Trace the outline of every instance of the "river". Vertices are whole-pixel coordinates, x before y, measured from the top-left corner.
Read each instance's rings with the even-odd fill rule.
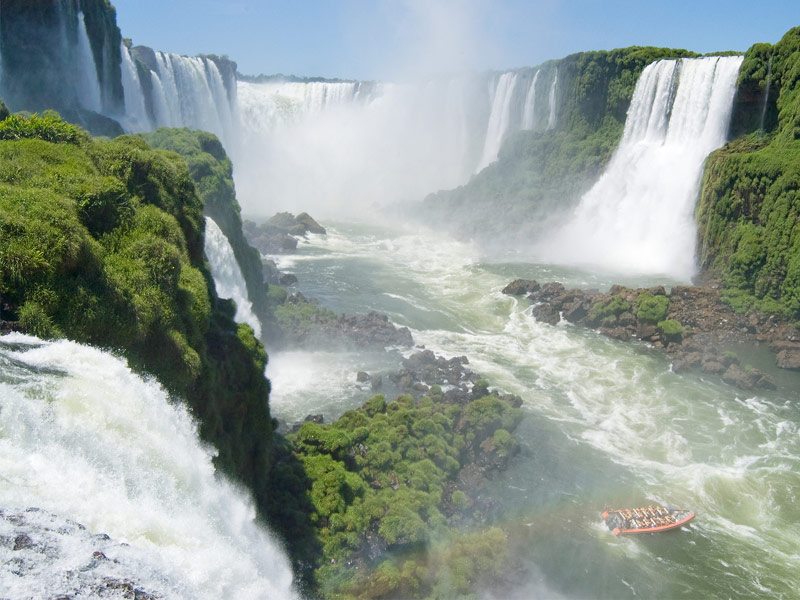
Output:
[[[453,241],[440,233],[327,222],[328,236],[310,235],[294,255],[276,257],[281,269],[297,274],[299,290],[333,310],[354,313],[378,310],[412,331],[416,343],[447,357],[467,355],[472,369],[489,379],[490,386],[522,396],[525,416],[516,433],[523,450],[490,485],[503,506],[495,518],[508,534],[514,553],[528,570],[530,580],[516,591],[518,597],[613,598],[795,598],[800,581],[800,509],[795,498],[800,486],[797,391],[800,382],[794,374],[774,373],[780,386],[776,392],[745,393],[712,376],[673,373],[666,355],[641,343],[623,343],[565,323],[553,327],[533,320],[528,302],[501,294],[508,281],[521,277],[605,290],[614,282],[637,287],[685,282],[597,273],[553,265],[481,262],[480,253],[469,244]],[[311,413],[323,413],[327,422],[362,403],[373,393],[356,383],[356,371],[378,372],[397,367],[398,353],[337,352],[320,350],[271,354],[268,372],[273,384],[271,403],[274,415],[291,422]],[[612,536],[599,516],[606,503],[619,507],[655,503],[694,510],[697,517],[681,530],[637,538]],[[761,360],[761,356],[736,349],[746,360]]]

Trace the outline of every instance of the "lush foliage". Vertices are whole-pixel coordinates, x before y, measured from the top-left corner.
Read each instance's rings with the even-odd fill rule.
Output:
[[[800,318],[800,227],[797,222],[800,211],[800,50],[800,28],[791,29],[775,47],[759,43],[746,53],[740,76],[740,85],[744,96],[761,87],[760,102],[750,107],[759,117],[744,121],[759,129],[727,145],[711,155],[707,163],[697,215],[699,230],[698,252],[701,266],[722,279],[724,298],[740,311],[754,306],[768,312],[784,313],[796,319]]]
[[[242,232],[242,223],[239,204],[236,199],[232,173],[232,164],[218,138],[211,133],[186,129],[159,128],[155,132],[140,134],[151,146],[179,154],[188,164],[190,176],[203,203],[205,214],[214,220],[231,243],[236,259],[241,268],[255,313],[266,327],[266,334],[271,335],[269,322],[273,320],[266,296],[268,286],[263,281],[260,253],[248,244]]]
[[[329,426],[308,422],[289,438],[313,483],[308,495],[314,509],[313,518],[323,550],[318,576],[323,595],[334,597],[421,597],[465,594],[477,577],[493,574],[505,557],[505,539],[499,531],[483,532],[472,537],[456,534],[450,526],[469,519],[473,503],[469,490],[456,489],[457,475],[468,462],[495,460],[516,451],[516,442],[510,434],[521,417],[520,411],[496,396],[488,395],[464,405],[443,403],[441,390],[436,386],[417,403],[408,395],[387,403],[381,394],[368,401],[361,409],[346,412],[339,420]],[[388,551],[390,558],[357,571],[352,568]],[[429,563],[431,555],[439,564],[440,572]]]
[[[649,292],[644,292],[639,294],[634,302],[635,309],[634,314],[638,320],[651,323],[657,323],[666,319],[667,312],[669,307],[669,300],[667,296],[663,295],[654,295]]]
[[[269,385],[263,374],[267,356],[248,326],[234,324],[232,304],[217,299],[203,256],[203,205],[191,181],[185,161],[173,153],[154,150],[138,137],[121,137],[111,141],[96,140],[51,114],[39,120],[10,117],[2,124],[26,134],[0,141],[0,294],[12,312],[2,314],[3,320],[16,321],[23,329],[44,337],[65,337],[122,352],[134,368],[153,374],[168,388],[187,400],[199,420],[202,437],[218,448],[217,466],[251,486],[261,507],[268,503],[269,449],[273,428],[267,404]]]

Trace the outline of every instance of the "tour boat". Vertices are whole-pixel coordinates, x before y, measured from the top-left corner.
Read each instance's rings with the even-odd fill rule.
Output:
[[[670,509],[659,506],[648,505],[650,506],[628,509],[612,509],[608,506],[601,515],[614,535],[627,534],[652,533],[665,531],[677,528],[690,521],[696,515],[692,512],[684,509]]]

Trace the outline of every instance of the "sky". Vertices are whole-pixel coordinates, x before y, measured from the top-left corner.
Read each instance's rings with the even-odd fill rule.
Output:
[[[776,43],[789,28],[800,25],[800,0],[733,0],[721,1],[697,0],[320,0],[111,0],[117,10],[117,21],[123,36],[158,50],[183,54],[225,54],[238,63],[238,72],[251,75],[283,73],[301,76],[369,80],[396,80],[404,77],[473,70],[496,70],[535,65],[576,52],[642,45],[684,48],[702,53],[726,50],[744,51],[756,42]]]

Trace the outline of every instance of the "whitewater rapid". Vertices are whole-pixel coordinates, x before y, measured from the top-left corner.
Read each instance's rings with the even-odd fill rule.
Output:
[[[643,287],[664,282],[654,275],[609,280],[600,273],[545,264],[484,264],[473,246],[448,239],[439,232],[404,231],[326,222],[328,236],[313,236],[299,246],[298,256],[278,258],[298,276],[301,291],[334,309],[352,312],[383,311],[399,324],[411,327],[415,343],[448,357],[466,355],[472,369],[486,377],[492,386],[521,395],[526,416],[517,433],[523,449],[508,472],[498,477],[492,487],[503,503],[496,521],[510,533],[515,552],[537,576],[515,597],[549,596],[612,598],[643,597],[792,597],[798,585],[800,530],[794,491],[800,487],[798,424],[800,416],[793,400],[800,381],[790,373],[778,373],[779,391],[746,394],[711,377],[673,373],[666,355],[639,343],[624,343],[564,323],[554,326],[536,322],[526,301],[501,294],[502,287],[517,277],[562,281],[569,286],[606,289],[614,282]],[[288,420],[322,412],[327,421],[364,402],[374,391],[356,385],[356,371],[379,373],[378,359],[354,353],[334,356],[323,351],[271,356],[273,413]],[[692,508],[698,516],[689,528],[652,540],[619,539],[610,534],[598,516],[606,503],[632,505],[645,502]],[[769,369],[758,356],[734,347],[744,361]],[[293,368],[292,387],[283,386],[279,372]],[[319,397],[338,399],[318,405]],[[313,361],[313,371],[302,368]]]
[[[132,373],[124,361],[104,351],[67,341],[47,342],[18,334],[0,336],[0,511],[6,515],[20,514],[31,527],[13,526],[14,520],[0,519],[0,531],[29,537],[23,544],[0,544],[0,596],[16,599],[47,597],[84,593],[106,577],[131,578],[143,591],[167,598],[273,598],[294,598],[291,570],[284,553],[257,519],[250,497],[216,473],[212,461],[215,452],[198,440],[197,427],[185,406],[170,397],[157,383]],[[20,578],[14,564],[28,574]]]

